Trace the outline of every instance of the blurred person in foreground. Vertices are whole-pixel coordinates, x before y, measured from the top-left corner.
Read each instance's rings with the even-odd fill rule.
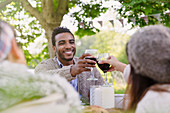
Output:
[[[52,41],[53,49],[56,54],[56,56],[45,61],[43,61],[37,65],[35,69],[35,73],[49,73],[54,75],[55,77],[55,74],[59,74],[67,79],[72,85],[75,89],[81,96],[82,101],[86,103],[90,102],[89,101],[90,89],[90,85],[103,85],[104,83],[104,81],[100,73],[97,69],[93,64],[97,63],[95,61],[87,59],[83,59],[86,57],[91,55],[89,54],[84,54],[80,57],[79,58],[74,56],[76,52],[76,48],[74,35],[73,35],[69,29],[62,27],[58,27],[54,29],[52,35]],[[99,80],[87,80],[91,75],[90,69],[86,67],[94,67],[93,71],[94,75],[94,77],[98,79]]]
[[[164,26],[160,25],[152,25],[140,29],[133,35],[127,45],[127,53],[129,64],[129,76],[127,89],[126,91],[128,95],[127,102],[128,102],[126,108],[127,112],[146,113],[169,113],[170,111],[170,56],[170,29]],[[102,61],[99,63],[109,63],[111,66],[110,71],[113,70],[124,71],[126,65],[118,61],[115,57],[111,56],[106,61]]]
[[[58,75],[55,76],[40,74],[35,75],[27,71],[28,69],[26,65],[25,57],[22,51],[18,46],[15,39],[14,30],[10,25],[3,21],[0,21],[0,113],[77,113],[81,112],[81,108],[79,100],[78,94],[67,81],[65,78],[61,77]]]

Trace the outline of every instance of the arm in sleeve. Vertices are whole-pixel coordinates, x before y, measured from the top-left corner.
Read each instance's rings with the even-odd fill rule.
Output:
[[[131,69],[130,64],[128,64],[125,68],[123,72],[123,76],[126,83],[128,83],[128,80],[130,75]]]
[[[68,66],[63,66],[63,68],[56,68],[55,65],[52,65],[48,63],[43,62],[45,63],[41,62],[43,63],[38,64],[36,68],[35,69],[35,73],[46,73],[50,74],[55,75],[59,74],[60,76],[64,77],[69,81],[70,81],[76,78],[77,77],[73,77],[70,72],[70,69],[72,65]]]

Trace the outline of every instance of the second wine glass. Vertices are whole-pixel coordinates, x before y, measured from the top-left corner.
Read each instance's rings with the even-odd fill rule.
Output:
[[[107,80],[107,72],[109,69],[110,65],[106,63],[102,64],[99,64],[98,62],[98,67],[104,72],[105,80],[105,84],[104,85],[108,86],[109,84]],[[108,56],[109,58],[109,53],[101,53],[103,54],[99,54],[98,60],[100,61],[101,60],[107,60]]]
[[[99,54],[97,49],[87,49],[86,48],[85,53],[88,53],[92,55],[92,56],[84,58],[87,59],[93,60],[97,62],[98,54]],[[98,79],[94,77],[94,72],[92,67],[91,70],[91,77],[86,80],[98,80]]]

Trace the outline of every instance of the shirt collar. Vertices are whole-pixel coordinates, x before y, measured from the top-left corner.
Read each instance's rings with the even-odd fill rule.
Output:
[[[57,62],[60,68],[64,67],[63,66],[63,64],[59,61],[57,57],[56,58]]]
[[[64,67],[63,66],[63,64],[59,61],[57,57],[56,56],[56,60],[60,68]],[[73,63],[74,65],[77,61],[77,59],[76,61],[74,57],[73,59]]]

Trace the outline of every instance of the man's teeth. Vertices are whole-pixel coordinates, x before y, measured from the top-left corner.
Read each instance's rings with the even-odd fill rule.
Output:
[[[69,54],[73,52],[71,51],[66,51],[68,52],[64,52]]]

